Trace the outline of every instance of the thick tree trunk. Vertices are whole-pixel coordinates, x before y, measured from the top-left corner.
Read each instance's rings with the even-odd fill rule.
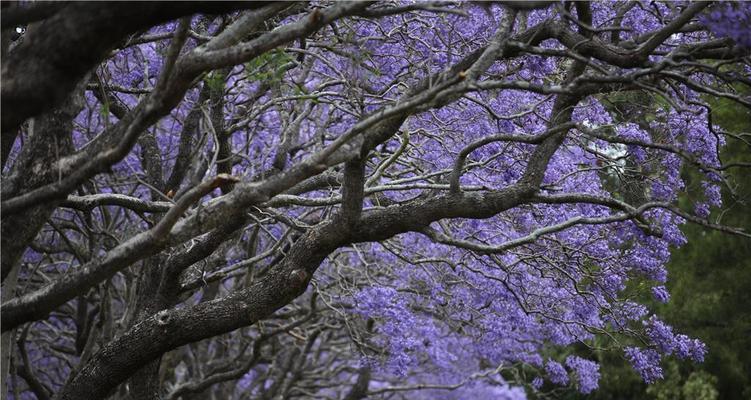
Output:
[[[126,331],[146,318],[158,312],[175,304],[176,300],[174,296],[165,295],[160,289],[164,270],[163,257],[158,255],[144,261],[145,266],[139,270],[141,274],[138,280],[135,296],[130,305],[134,311],[126,325]],[[126,382],[125,400],[157,400],[161,398],[160,391],[161,387],[159,371],[161,356],[137,370]]]
[[[10,358],[11,360],[13,338],[15,335],[15,329],[4,332],[0,338],[0,381],[3,383],[0,386],[0,397],[4,397],[7,393],[7,385],[9,374]],[[2,292],[0,299],[4,302],[13,297],[17,281],[18,268],[13,268],[7,278],[2,284]]]
[[[58,172],[55,167],[60,159],[73,151],[72,135],[73,120],[83,107],[83,86],[79,87],[63,107],[32,120],[28,140],[14,165],[10,175],[3,183],[2,194],[4,198],[16,196],[59,179]],[[2,246],[1,263],[2,279],[5,279],[49,217],[57,204],[53,203],[32,208],[21,213],[4,217],[1,223],[2,234],[0,241]]]
[[[12,143],[22,122],[60,104],[87,73],[130,34],[149,27],[196,12],[223,13],[245,8],[259,8],[265,6],[267,2],[149,2],[137,3],[127,2],[106,4],[81,2],[69,4],[45,19],[44,23],[30,24],[23,43],[2,62],[2,141]]]

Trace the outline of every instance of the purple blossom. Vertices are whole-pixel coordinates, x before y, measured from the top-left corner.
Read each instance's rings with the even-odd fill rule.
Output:
[[[634,347],[627,347],[623,350],[626,356],[632,366],[641,376],[645,383],[650,384],[655,382],[663,378],[663,371],[660,365],[661,358],[657,351],[650,349],[645,350]]]
[[[670,300],[670,295],[666,287],[662,285],[658,286],[655,286],[651,288],[652,294],[654,298],[658,301],[662,303],[666,303]]]
[[[569,377],[567,372],[561,364],[553,360],[548,360],[545,366],[545,370],[551,382],[558,385],[567,385],[569,381]]]
[[[703,361],[706,351],[706,345],[697,339],[692,339],[685,335],[681,334],[674,334],[672,328],[661,321],[656,316],[652,316],[646,321],[644,321],[645,331],[650,340],[657,348],[661,352],[667,355],[675,354],[680,358],[690,358],[697,362]]]
[[[572,370],[575,375],[577,382],[577,388],[581,393],[586,394],[591,392],[597,389],[600,376],[599,370],[600,366],[595,362],[581,358],[577,356],[568,356],[565,363],[568,368]]]
[[[701,16],[700,21],[708,26],[714,34],[720,37],[727,37],[733,39],[737,44],[751,49],[751,32],[748,28],[751,23],[751,5],[746,2],[732,2],[728,1],[717,4]]]
[[[532,387],[539,390],[543,385],[544,382],[542,378],[538,376],[533,379],[531,383]]]
[[[168,102],[152,96],[179,22],[141,29],[103,48],[115,49],[90,68],[80,109],[73,110],[64,138],[37,147],[32,129],[44,116],[20,128],[24,135],[13,144],[3,177],[3,201],[37,188],[53,188],[64,175],[48,166],[73,165],[80,171],[100,154],[123,154],[99,165],[70,192],[59,193],[20,253],[18,295],[41,298],[75,275],[82,265],[116,255],[85,294],[77,293],[28,330],[28,352],[45,385],[57,391],[80,361],[79,336],[77,318],[97,307],[116,329],[109,337],[129,339],[141,320],[139,290],[148,286],[147,300],[169,298],[165,309],[192,316],[187,327],[209,314],[216,334],[195,346],[197,362],[164,379],[172,386],[210,375],[213,367],[238,358],[263,359],[236,382],[234,397],[257,397],[280,386],[275,375],[296,360],[305,360],[301,382],[317,389],[316,397],[345,398],[343,391],[368,377],[368,390],[387,390],[392,384],[461,386],[452,391],[433,389],[405,393],[405,398],[428,399],[487,398],[522,400],[529,382],[504,381],[496,372],[497,366],[522,365],[542,372],[531,381],[532,393],[547,381],[591,394],[599,385],[600,365],[574,355],[561,362],[546,358],[564,346],[595,341],[603,330],[628,342],[646,337],[646,349],[627,347],[624,355],[648,384],[660,378],[662,356],[703,361],[705,344],[675,331],[638,302],[646,284],[656,301],[668,302],[666,266],[673,250],[687,242],[680,228],[687,221],[670,211],[685,191],[683,168],[721,171],[718,151],[726,144],[701,105],[707,95],[677,80],[665,86],[661,74],[643,73],[654,66],[720,91],[712,74],[678,69],[683,48],[692,50],[711,34],[703,27],[671,35],[650,54],[620,64],[590,51],[590,62],[579,76],[567,76],[573,47],[558,35],[581,29],[551,7],[525,12],[506,37],[520,36],[529,46],[509,42],[476,81],[457,85],[476,55],[483,54],[506,15],[503,6],[470,2],[444,5],[459,12],[420,9],[379,17],[341,17],[309,33],[310,24],[332,9],[324,1],[271,16],[226,54],[247,56],[240,62],[218,65],[201,48],[209,37],[222,38],[222,29],[248,14],[196,15],[175,67],[178,79],[169,82]],[[165,208],[222,171],[243,180],[228,193],[225,186],[203,195],[180,214],[169,240],[123,257],[122,248],[148,240],[163,213],[113,205],[73,208],[75,197],[111,195]],[[597,32],[587,46],[631,46],[666,26],[680,8],[657,3],[625,10],[620,32]],[[700,18],[713,34],[747,44],[748,6],[719,4]],[[344,217],[353,147],[363,151],[364,169],[362,211],[351,222]],[[693,212],[704,219],[722,203],[721,175],[709,171],[699,176],[703,193]],[[667,101],[653,101],[651,91],[636,91],[623,110],[616,104],[624,93],[596,80],[619,82],[626,77],[666,91]],[[607,3],[591,3],[593,27],[611,27],[616,9]],[[252,318],[226,320],[224,311],[245,309],[249,293],[261,300]],[[461,151],[479,140],[488,140],[468,153],[455,190],[449,183]],[[133,126],[143,133],[120,143],[117,152],[103,152]],[[521,32],[539,24],[557,27],[530,38]],[[148,339],[156,357],[170,350],[163,340]],[[419,99],[441,85],[447,85],[438,102]],[[168,279],[153,279],[174,264],[187,264]],[[568,112],[575,127],[551,134]],[[25,152],[55,149],[25,165]],[[125,110],[116,109],[102,94],[115,95]],[[247,51],[258,44],[273,44],[274,51]],[[235,232],[211,246],[225,227]],[[639,209],[657,200],[671,207]],[[296,37],[278,43],[280,31]],[[389,2],[372,5],[382,11],[394,5]],[[29,223],[13,223],[12,235]],[[213,315],[202,311],[229,304]],[[145,271],[134,283],[131,270]],[[576,88],[590,95],[565,95]],[[750,70],[736,62],[729,70]],[[393,111],[417,99],[420,104]],[[302,20],[305,29],[288,29]],[[47,171],[47,182],[35,181]]]
[[[710,213],[710,207],[708,204],[704,203],[696,203],[694,207],[694,212],[698,217],[703,218],[705,219],[709,217]]]

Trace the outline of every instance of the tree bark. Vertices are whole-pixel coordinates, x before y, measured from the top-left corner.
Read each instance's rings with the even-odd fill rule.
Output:
[[[22,44],[12,51],[2,63],[2,120],[1,125],[3,146],[2,163],[6,161],[9,150],[16,138],[19,126],[27,119],[52,108],[61,103],[90,69],[99,63],[131,34],[164,22],[197,12],[214,13],[224,13],[239,9],[258,8],[265,6],[268,2],[116,2],[104,4],[100,2],[73,2],[44,19],[44,23],[29,24]]]

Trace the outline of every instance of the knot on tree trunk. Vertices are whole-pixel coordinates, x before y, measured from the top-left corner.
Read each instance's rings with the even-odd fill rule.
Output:
[[[308,283],[310,278],[310,274],[306,271],[302,269],[296,269],[291,271],[288,277],[288,281],[291,287],[297,291],[304,291]]]

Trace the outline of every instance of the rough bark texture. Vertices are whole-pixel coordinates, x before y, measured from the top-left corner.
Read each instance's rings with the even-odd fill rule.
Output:
[[[17,129],[23,121],[53,107],[63,101],[88,71],[106,57],[111,50],[120,44],[131,34],[160,23],[197,12],[220,13],[243,8],[256,8],[264,6],[266,2],[189,2],[181,3],[159,2],[127,3],[123,2],[104,3],[72,2],[49,16],[44,22],[30,25],[21,45],[2,62],[3,97],[2,114],[3,164],[17,134]]]
[[[61,172],[52,168],[62,158],[72,153],[73,149],[71,132],[73,119],[83,107],[83,98],[82,88],[69,99],[65,106],[36,118],[32,122],[28,142],[19,156],[9,177],[3,181],[2,197],[10,197],[22,194],[36,187],[51,183],[58,179]],[[2,242],[2,279],[4,280],[16,264],[28,245],[32,241],[55,208],[57,204],[46,204],[28,210],[20,214],[8,216],[2,219],[2,233],[0,241]]]
[[[577,128],[577,140],[587,141],[587,126],[572,120],[574,109],[587,95],[640,89],[681,58],[654,65],[654,49],[695,17],[707,4],[689,3],[673,20],[643,38],[621,43],[617,34],[611,42],[593,32],[588,4],[576,4],[578,29],[558,15],[527,29],[518,27],[518,11],[508,12],[490,40],[435,74],[395,78],[399,93],[381,92],[378,107],[342,108],[336,101],[365,88],[347,87],[351,92],[334,93],[330,113],[345,110],[354,123],[332,136],[332,128],[341,122],[328,122],[314,138],[301,143],[301,122],[318,106],[322,91],[309,92],[301,83],[283,95],[271,79],[252,75],[270,63],[274,77],[304,65],[318,51],[327,46],[310,47],[313,33],[330,27],[336,37],[331,44],[350,40],[337,33],[338,20],[353,15],[388,12],[389,7],[369,8],[369,3],[338,3],[330,7],[315,7],[277,28],[276,22],[289,16],[281,12],[286,6],[260,3],[73,3],[61,5],[35,5],[4,14],[2,21],[4,33],[13,24],[29,24],[22,41],[12,51],[4,37],[2,66],[2,149],[3,163],[27,120],[22,148],[2,186],[3,374],[8,370],[8,340],[17,327],[74,308],[75,355],[81,361],[54,399],[100,398],[159,399],[165,392],[160,364],[174,370],[181,355],[163,355],[180,347],[258,324],[247,354],[243,348],[239,363],[211,367],[201,381],[176,384],[168,398],[200,398],[210,394],[210,386],[242,377],[255,365],[267,362],[271,382],[263,396],[288,398],[308,366],[306,357],[318,339],[324,336],[318,328],[303,337],[292,330],[308,316],[284,315],[297,320],[280,327],[262,327],[262,321],[287,311],[282,311],[308,290],[312,278],[325,260],[340,249],[419,232],[434,242],[472,250],[433,228],[448,219],[488,219],[540,203],[578,205],[580,202],[624,212],[616,221],[639,220],[642,210],[618,200],[548,195],[559,189],[542,185],[554,155]],[[119,121],[106,127],[89,146],[74,152],[71,123],[81,109],[85,77],[132,35],[154,25],[196,12],[228,12],[236,9],[260,9],[258,12],[229,17],[219,31],[201,38],[204,46],[187,49],[188,19],[183,19],[169,42],[162,74],[155,87],[133,101],[130,110],[103,84],[94,94]],[[457,151],[458,157],[447,172],[445,169],[419,181],[417,186],[409,176],[433,160],[419,160],[419,149],[408,149],[411,116],[430,113],[484,90],[527,90],[549,96],[541,133],[487,136]],[[62,273],[31,281],[29,290],[13,293],[18,262],[60,206],[81,220],[63,221],[112,244],[89,250],[65,249],[80,261]],[[520,145],[519,174],[501,186],[462,186],[462,172],[475,161],[468,154],[488,144]],[[495,63],[515,56],[550,53],[566,62],[542,85],[488,73]],[[280,136],[268,140],[277,144],[273,156],[242,178],[232,176],[238,158],[258,155],[232,141],[240,131],[250,137],[270,125],[282,125]],[[141,166],[136,185],[149,188],[137,195],[108,192],[95,185],[110,184],[105,173],[131,153],[137,143]],[[181,112],[181,132],[165,144],[157,123],[176,109],[190,89],[198,90],[196,103]],[[227,77],[235,65],[245,64],[243,79],[264,81],[238,104],[229,104]],[[375,371],[368,366],[353,369],[346,400],[366,399]],[[722,60],[740,56],[738,48],[704,48],[702,44],[686,44],[682,50],[694,56]],[[118,322],[105,319],[111,316],[110,284],[128,287],[126,310]],[[247,116],[238,111],[233,120],[224,114],[235,107],[260,120],[253,108],[274,107],[281,121],[241,121]],[[635,77],[587,75],[590,71],[617,67],[645,72]],[[395,181],[419,192],[415,197],[394,200],[380,194],[395,189]],[[244,260],[231,264],[225,246],[228,243],[247,249]],[[403,171],[389,176],[392,186],[383,188],[380,174],[394,161]],[[112,214],[128,221],[128,232],[109,232]],[[281,65],[271,63],[280,53],[268,53],[289,45],[286,51],[299,53]],[[46,395],[44,385],[35,384],[33,368],[21,370],[33,391]],[[511,3],[511,9],[547,7],[549,2]],[[389,141],[402,133],[406,136],[396,153],[389,154]],[[213,354],[230,359],[231,350],[224,343],[212,347]],[[566,50],[536,47],[544,40],[556,39]],[[474,244],[477,254],[495,254],[491,245]],[[533,243],[538,237],[537,229],[513,243]],[[288,334],[297,344],[288,348],[274,335]],[[286,227],[282,235],[266,231],[265,223]],[[200,291],[201,300],[182,302]],[[587,219],[592,225],[616,220]],[[164,148],[175,145],[168,161]],[[398,160],[405,150],[414,158]],[[93,211],[103,220],[91,223]],[[221,286],[232,279],[232,290]]]

